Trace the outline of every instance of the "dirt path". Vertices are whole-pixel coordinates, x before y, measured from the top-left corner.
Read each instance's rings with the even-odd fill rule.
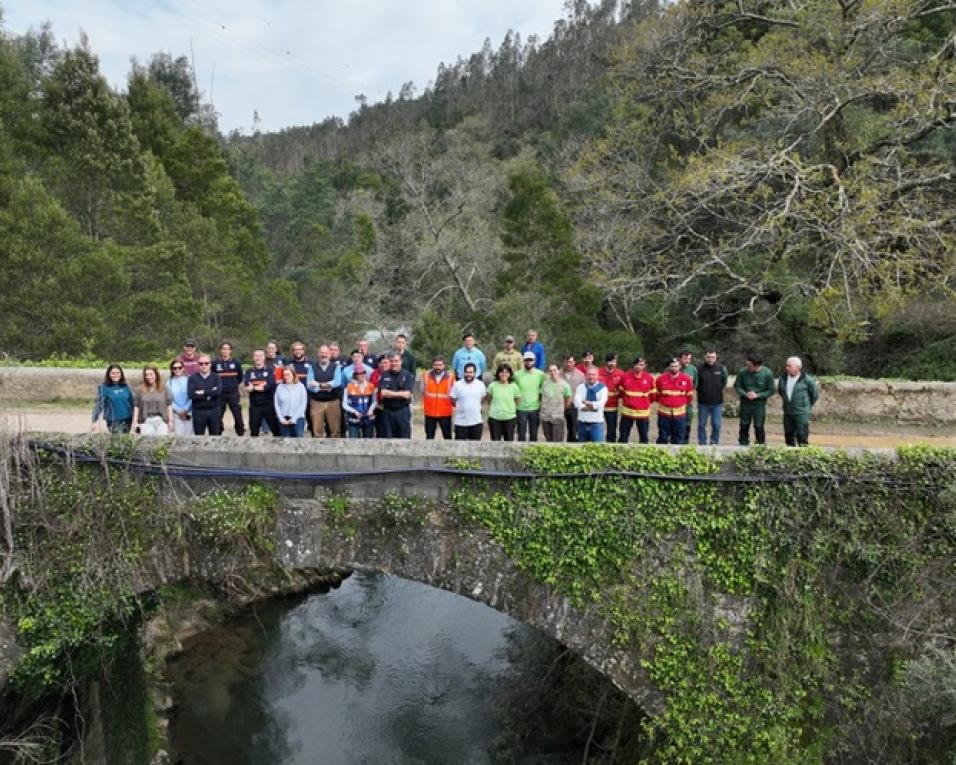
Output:
[[[819,446],[877,448],[916,444],[956,447],[956,428],[930,428],[889,423],[875,423],[814,422],[811,426],[811,443]],[[73,433],[89,433],[90,419],[89,410],[52,405],[33,405],[28,407],[0,409],[0,428],[10,430],[25,430]],[[768,443],[783,444],[782,425],[774,418],[768,418]],[[725,419],[722,439],[725,444],[735,444],[738,424],[736,419]],[[424,432],[419,420],[414,429],[414,437],[424,439]],[[231,419],[227,414],[225,432],[232,433]],[[652,426],[652,438],[655,431]]]

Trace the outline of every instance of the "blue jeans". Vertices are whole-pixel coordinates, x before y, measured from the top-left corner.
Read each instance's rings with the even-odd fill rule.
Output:
[[[305,418],[300,416],[291,426],[282,421],[279,424],[279,433],[281,437],[302,438],[305,428]]]
[[[718,445],[720,441],[720,437],[722,420],[722,404],[707,405],[703,404],[698,404],[698,423],[697,427],[698,443],[702,446],[707,445],[707,439],[706,426],[709,417],[711,424],[710,445]]]
[[[686,427],[686,417],[667,417],[658,415],[658,435],[657,444],[669,444],[681,445]]]
[[[578,426],[578,442],[605,442],[604,432],[605,427],[603,423],[595,423],[581,422],[579,419]]]
[[[373,422],[368,420],[364,424],[358,423],[348,422],[347,427],[348,439],[370,439],[375,436]]]

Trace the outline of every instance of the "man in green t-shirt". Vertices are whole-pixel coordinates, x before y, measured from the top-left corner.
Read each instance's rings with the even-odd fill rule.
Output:
[[[522,367],[515,375],[514,380],[520,390],[521,398],[517,407],[517,437],[519,441],[529,440],[533,442],[537,441],[539,422],[541,390],[545,380],[545,374],[540,370],[535,368],[536,356],[532,351],[527,351],[523,354]]]
[[[767,399],[774,393],[775,383],[773,373],[763,365],[763,359],[759,354],[751,353],[746,356],[746,366],[738,371],[735,382],[735,390],[740,399],[740,418],[738,443],[743,446],[749,445],[749,433],[752,422],[754,428],[756,443],[761,446],[766,443],[765,429],[766,407]]]

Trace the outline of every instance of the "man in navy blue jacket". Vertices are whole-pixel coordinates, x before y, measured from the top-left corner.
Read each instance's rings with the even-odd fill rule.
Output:
[[[242,366],[239,361],[232,357],[232,344],[224,340],[219,347],[219,358],[212,363],[212,371],[220,376],[222,384],[222,394],[220,404],[220,433],[223,429],[223,419],[227,406],[232,413],[236,435],[241,437],[244,433],[244,426],[240,398],[240,384],[243,378]]]
[[[221,435],[221,415],[220,411],[222,387],[220,376],[211,370],[211,358],[203,353],[198,360],[199,372],[189,377],[186,390],[193,405],[192,416],[194,435],[205,435],[206,431],[211,435],[216,436]]]

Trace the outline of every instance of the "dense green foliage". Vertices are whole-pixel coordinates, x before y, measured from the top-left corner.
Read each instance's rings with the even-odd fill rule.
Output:
[[[18,690],[29,697],[68,691],[75,685],[96,677],[115,651],[123,649],[128,631],[155,602],[147,593],[158,583],[150,578],[158,571],[154,553],[173,540],[210,550],[216,557],[221,582],[228,586],[231,571],[270,553],[278,497],[273,489],[252,485],[241,491],[216,491],[194,497],[186,506],[158,497],[159,481],[104,464],[72,464],[55,457],[34,455],[26,451],[4,457],[19,469],[4,472],[4,490],[9,504],[12,545],[4,545],[5,579],[0,590],[0,613],[15,621],[24,653],[12,678]],[[146,452],[131,438],[119,438],[106,442],[100,455],[116,458],[157,459],[162,455],[162,444]]]
[[[946,0],[802,0],[786,4],[757,0],[682,0],[674,3],[573,0],[547,40],[508,34],[503,42],[439,67],[434,80],[419,95],[411,82],[377,105],[360,96],[354,114],[272,134],[220,136],[185,58],[159,54],[132,68],[125,93],[109,89],[88,46],[61,51],[47,27],[18,38],[0,34],[0,245],[6,279],[0,287],[0,353],[29,360],[63,353],[112,358],[157,357],[175,350],[184,335],[197,335],[205,349],[227,336],[242,357],[267,337],[344,343],[373,327],[388,341],[400,330],[411,331],[420,358],[453,351],[466,328],[490,351],[502,335],[535,326],[553,354],[583,348],[668,357],[678,346],[719,345],[726,361],[742,350],[760,349],[774,367],[795,352],[817,373],[956,379],[953,361],[956,134],[956,58],[951,54],[956,12]]]
[[[642,737],[620,761],[679,763],[948,762],[956,752],[956,730],[937,705],[924,705],[913,693],[930,682],[938,694],[951,676],[952,651],[945,636],[953,634],[956,593],[956,460],[950,451],[902,450],[896,460],[802,451],[754,450],[733,458],[735,469],[744,476],[770,476],[777,481],[753,483],[704,483],[654,478],[596,477],[595,471],[620,470],[675,476],[708,475],[721,465],[692,450],[673,454],[654,449],[530,447],[523,460],[535,473],[581,473],[578,479],[537,480],[476,496],[473,488],[462,489],[454,500],[459,511],[488,529],[533,579],[553,585],[580,605],[596,607],[609,619],[619,643],[630,648],[663,700],[662,710],[646,718]],[[733,609],[748,614],[743,624],[731,620]]]

